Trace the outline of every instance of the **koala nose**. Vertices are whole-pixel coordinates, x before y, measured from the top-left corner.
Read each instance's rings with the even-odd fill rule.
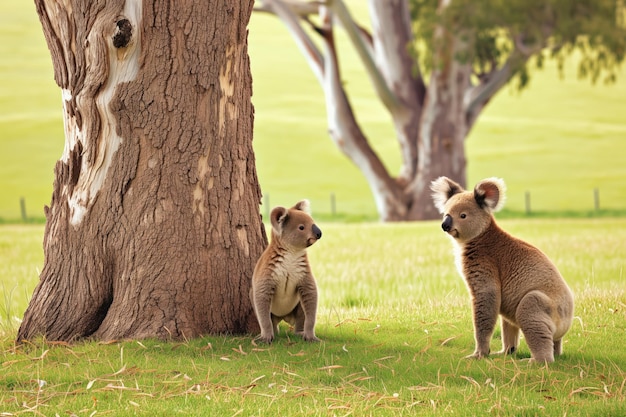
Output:
[[[314,224],[312,227],[312,230],[317,239],[320,239],[322,235],[322,231]]]
[[[452,218],[450,215],[446,215],[442,224],[443,225],[441,225],[444,232],[448,232],[451,230],[452,226]]]

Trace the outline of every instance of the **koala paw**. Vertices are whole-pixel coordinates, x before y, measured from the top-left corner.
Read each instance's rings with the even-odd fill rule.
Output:
[[[554,358],[547,357],[545,358],[531,358],[527,359],[529,364],[536,365],[546,365],[549,363],[550,363],[554,362]]]
[[[262,334],[258,336],[254,339],[262,343],[268,344],[272,344],[274,337],[274,335],[273,334],[267,335]]]
[[[302,336],[305,341],[310,342],[320,342],[321,340],[314,335],[316,334],[307,334],[303,332],[301,333],[297,333]]]
[[[497,355],[510,355],[514,354],[517,350],[515,346],[512,346],[505,349],[503,349],[497,352],[494,353]]]
[[[486,353],[484,352],[477,351],[472,354],[465,357],[465,359],[476,359],[476,360],[480,359],[487,358],[489,354],[489,352]]]

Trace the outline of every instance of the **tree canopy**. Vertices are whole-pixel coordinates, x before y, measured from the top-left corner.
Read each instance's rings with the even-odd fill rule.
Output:
[[[474,68],[474,75],[479,80],[494,76],[507,65],[511,66],[513,79],[521,89],[527,86],[529,79],[529,64],[542,68],[545,59],[556,59],[560,71],[566,58],[574,54],[578,62],[578,76],[593,81],[615,82],[620,65],[626,52],[626,8],[623,0],[488,0],[477,2],[469,0],[442,1],[438,0],[410,0],[411,16],[417,41],[413,45],[413,50],[424,70],[432,69],[434,52],[441,46],[432,41],[437,27],[445,27],[451,33],[462,33],[468,45],[467,54],[455,56],[459,61],[471,61]]]

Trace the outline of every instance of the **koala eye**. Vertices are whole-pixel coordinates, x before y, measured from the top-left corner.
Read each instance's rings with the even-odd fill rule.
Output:
[[[462,213],[461,215],[460,213],[460,218],[463,219],[464,219],[468,216],[464,213]]]
[[[304,225],[299,225],[299,230],[301,230],[301,231],[305,229]]]

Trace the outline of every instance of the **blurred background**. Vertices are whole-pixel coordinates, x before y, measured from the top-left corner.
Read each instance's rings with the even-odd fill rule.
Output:
[[[626,71],[622,68],[614,85],[578,79],[576,56],[565,61],[562,77],[553,61],[545,61],[543,70],[532,70],[529,87],[521,91],[511,86],[504,87],[489,104],[478,120],[466,142],[468,165],[468,187],[484,177],[499,176],[507,182],[508,194],[505,216],[533,215],[584,216],[606,214],[626,215]],[[325,219],[377,221],[378,217],[372,195],[360,171],[337,149],[328,136],[323,91],[283,24],[276,17],[263,13],[253,13],[249,27],[249,51],[252,66],[255,114],[254,143],[258,174],[264,198],[262,212],[274,205],[290,205],[302,198],[310,198],[314,214]],[[0,221],[44,221],[43,206],[49,204],[52,190],[54,164],[62,153],[64,145],[61,94],[54,81],[50,56],[33,3],[29,1],[0,3],[0,177]],[[377,98],[360,61],[342,30],[337,30],[343,79],[358,119],[376,150],[392,174],[398,174],[400,155],[390,117]],[[368,28],[370,22],[365,1],[347,1],[350,10],[360,23]]]

